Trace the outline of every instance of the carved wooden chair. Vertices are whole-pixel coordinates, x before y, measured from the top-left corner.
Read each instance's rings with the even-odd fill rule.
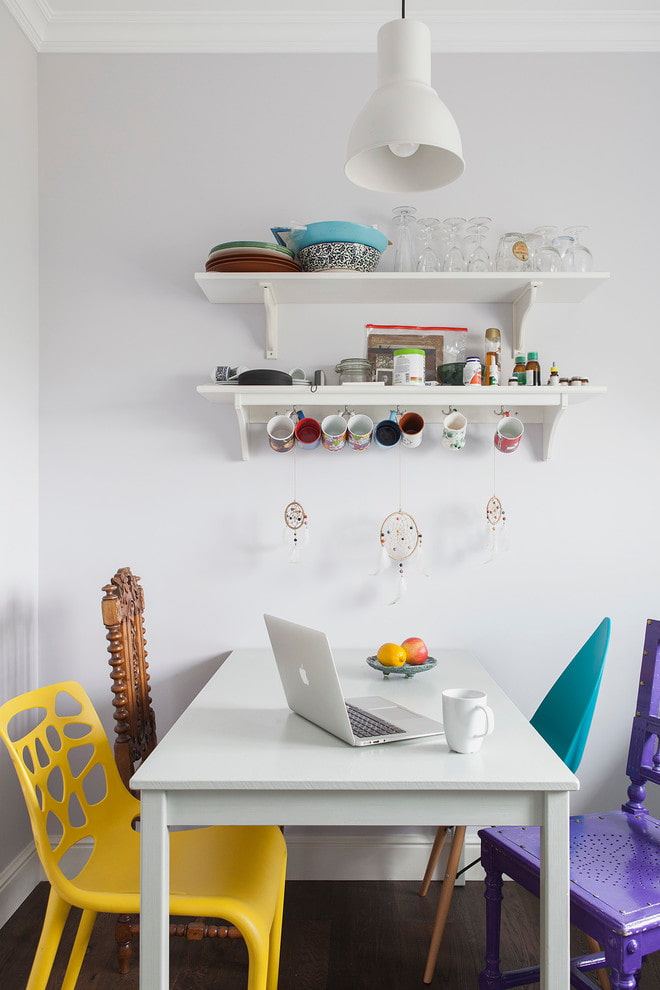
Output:
[[[107,630],[108,650],[110,658],[115,727],[114,756],[123,782],[130,791],[129,781],[141,762],[150,754],[157,744],[156,720],[152,705],[144,623],[144,596],[139,577],[133,574],[128,566],[118,570],[108,585],[103,587],[102,616]],[[206,937],[241,938],[241,934],[236,927],[222,923],[211,925],[200,917],[180,924],[170,924],[170,935],[197,941]],[[120,974],[129,971],[133,938],[139,934],[139,922],[127,915],[119,915],[115,929],[115,936]],[[213,829],[193,830],[207,841],[214,842]],[[215,837],[219,843],[222,839],[218,833]]]

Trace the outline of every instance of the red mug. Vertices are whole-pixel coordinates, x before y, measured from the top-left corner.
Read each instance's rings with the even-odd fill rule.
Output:
[[[321,424],[316,420],[309,417],[304,417],[297,422],[295,428],[295,436],[299,446],[304,449],[314,449],[319,445],[321,438]]]
[[[498,423],[494,439],[494,443],[497,449],[505,453],[514,452],[518,447],[524,431],[524,424],[516,417],[504,416]]]

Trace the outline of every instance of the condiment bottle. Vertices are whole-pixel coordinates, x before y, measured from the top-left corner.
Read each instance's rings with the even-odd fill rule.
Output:
[[[499,328],[488,328],[485,332],[485,349],[486,353],[485,368],[485,378],[483,384],[488,385],[499,385],[501,378],[501,336]]]
[[[526,366],[526,385],[535,385],[537,386],[541,384],[541,374],[540,365],[538,361],[538,352],[528,352],[528,358]]]
[[[515,359],[515,364],[513,370],[512,375],[517,378],[519,385],[526,385],[526,364],[524,355],[517,355]]]
[[[551,367],[549,380],[547,384],[554,386],[559,386],[559,377],[558,368],[554,362]]]

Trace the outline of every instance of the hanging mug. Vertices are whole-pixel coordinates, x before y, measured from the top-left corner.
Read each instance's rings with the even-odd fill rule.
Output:
[[[295,438],[300,448],[309,450],[317,448],[321,441],[321,425],[317,420],[310,417],[303,416],[295,425]]]
[[[269,420],[266,427],[267,431],[268,441],[272,449],[278,452],[287,452],[293,449],[295,441],[295,418],[302,418],[302,413],[292,413],[291,416],[287,415],[276,415]]]
[[[401,429],[396,419],[396,411],[392,409],[389,419],[383,420],[378,423],[374,430],[374,439],[376,444],[381,447],[388,448],[394,446],[400,441],[402,433]]]
[[[373,422],[369,416],[362,414],[355,414],[350,417],[348,421],[348,444],[355,450],[363,450],[367,448],[371,442],[374,426]]]
[[[442,440],[445,445],[451,449],[458,450],[462,449],[465,444],[467,425],[467,421],[466,416],[455,410],[446,416],[443,422],[443,429]]]
[[[524,432],[524,426],[521,420],[515,417],[505,416],[498,423],[494,438],[495,447],[500,451],[506,453],[514,452],[518,447]]]
[[[413,412],[406,412],[399,420],[399,426],[401,430],[401,442],[404,446],[413,447],[417,447],[421,443],[424,424],[424,420],[420,414]]]
[[[342,449],[345,445],[347,433],[347,424],[345,418],[338,414],[326,416],[321,423],[323,445],[327,450],[334,451]]]

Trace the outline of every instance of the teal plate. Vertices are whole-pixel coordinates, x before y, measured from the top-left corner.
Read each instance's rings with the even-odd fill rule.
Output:
[[[386,679],[392,674],[399,674],[403,675],[407,678],[411,678],[417,673],[426,671],[432,669],[437,665],[437,659],[430,657],[423,663],[416,665],[405,663],[399,667],[386,666],[380,663],[376,656],[369,656],[367,660],[368,665],[374,669],[381,672]]]

